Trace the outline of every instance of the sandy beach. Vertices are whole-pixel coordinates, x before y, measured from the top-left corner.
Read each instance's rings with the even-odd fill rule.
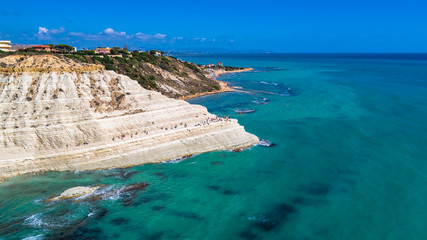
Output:
[[[219,83],[221,89],[208,92],[198,93],[186,96],[181,97],[180,99],[182,100],[186,100],[190,99],[207,95],[222,93],[223,92],[227,92],[236,91],[236,90],[228,86],[228,83],[223,81],[217,80],[216,78],[224,74],[226,74],[242,72],[252,71],[254,69],[252,68],[244,68],[242,69],[230,71],[220,70],[216,70],[214,74],[213,79]]]

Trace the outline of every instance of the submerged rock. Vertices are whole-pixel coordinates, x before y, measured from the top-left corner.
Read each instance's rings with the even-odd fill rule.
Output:
[[[259,99],[252,101],[252,102],[258,105],[264,105],[269,103],[270,101],[266,98],[261,98],[263,99]]]
[[[235,113],[240,114],[244,114],[253,113],[257,110],[253,109],[237,109],[236,108]]]
[[[137,190],[141,190],[149,186],[149,184],[145,183],[138,183],[134,184],[128,185],[120,189],[120,192],[127,192]]]

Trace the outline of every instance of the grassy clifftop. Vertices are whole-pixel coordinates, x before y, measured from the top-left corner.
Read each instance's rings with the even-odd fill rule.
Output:
[[[204,71],[196,64],[181,61],[171,56],[157,56],[148,52],[139,52],[135,51],[126,56],[118,55],[114,56],[79,53],[57,54],[53,54],[59,57],[67,57],[85,63],[100,64],[104,66],[106,70],[112,70],[120,74],[125,75],[138,82],[144,88],[161,92],[164,95],[175,98],[183,97],[200,93],[215,91],[221,89],[218,82],[206,76]],[[0,57],[13,54],[37,55],[40,54],[51,54],[53,53],[24,52],[26,53],[0,53]]]
[[[219,89],[219,84],[214,80],[207,77],[200,67],[195,64],[181,61],[171,56],[156,56],[146,52],[133,52],[127,57],[118,57],[103,55],[90,55],[68,54],[64,56],[76,59],[82,62],[100,64],[104,65],[107,70],[112,70],[116,72],[127,76],[134,80],[138,81],[141,86],[147,89],[158,91],[167,96],[177,98],[198,93],[214,91]]]

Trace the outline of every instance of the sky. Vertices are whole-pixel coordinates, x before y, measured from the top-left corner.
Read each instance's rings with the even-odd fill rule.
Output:
[[[125,43],[132,50],[160,49],[165,50],[199,50],[240,52],[261,51],[288,53],[383,52],[427,52],[427,0],[413,0],[400,1],[394,0],[284,0],[280,1],[264,0],[232,1],[234,0],[190,1],[131,1],[127,0],[117,1],[80,0],[70,1],[12,1],[0,0],[0,40],[10,40],[14,43],[29,44],[68,44],[82,48],[95,48],[99,46],[116,46],[123,47]]]

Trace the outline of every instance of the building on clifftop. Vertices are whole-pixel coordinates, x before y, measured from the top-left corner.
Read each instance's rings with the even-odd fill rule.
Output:
[[[32,46],[30,47],[37,51],[44,51],[51,52],[52,50],[50,46],[48,45],[34,45],[36,46]]]
[[[1,40],[0,41],[0,51],[4,51],[7,52],[12,51],[11,48],[11,41]]]
[[[107,47],[103,48],[102,47],[98,47],[95,51],[96,54],[110,54],[111,48]]]

